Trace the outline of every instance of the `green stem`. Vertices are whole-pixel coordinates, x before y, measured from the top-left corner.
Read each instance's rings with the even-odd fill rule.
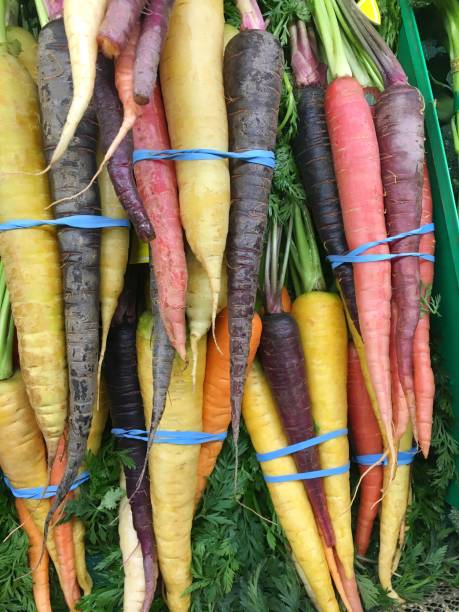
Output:
[[[278,130],[280,133],[290,120],[293,115],[295,107],[295,100],[292,86],[286,70],[284,70],[283,77],[283,84],[287,92],[288,96],[288,102],[286,112],[283,119],[278,128]]]
[[[47,9],[44,0],[35,0],[35,4],[39,21],[40,25],[41,29],[42,28],[48,23],[49,19]]]
[[[0,299],[1,303],[0,308],[0,381],[12,376],[13,372],[13,346],[14,328],[9,297],[3,265],[0,260]]]
[[[301,280],[301,288],[302,292],[309,292],[315,290],[323,290],[325,286],[319,255],[315,239],[314,232],[308,211],[297,206],[294,212],[294,235],[292,247],[292,259],[296,266],[298,274]]]
[[[6,44],[7,42],[6,27],[6,0],[0,0],[0,44]]]
[[[286,275],[289,257],[292,239],[293,225],[293,218],[291,215],[289,222],[287,237],[282,267],[279,281],[279,285],[278,289],[280,293],[281,292],[285,282]]]

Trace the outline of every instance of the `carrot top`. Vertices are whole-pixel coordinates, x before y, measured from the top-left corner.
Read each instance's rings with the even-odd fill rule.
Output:
[[[13,372],[13,348],[14,326],[12,316],[8,290],[6,284],[5,272],[0,259],[0,380],[4,380],[12,376]]]
[[[265,30],[266,28],[261,12],[256,0],[237,0],[237,6],[240,13],[242,21],[241,26],[241,30],[254,29],[261,30]]]

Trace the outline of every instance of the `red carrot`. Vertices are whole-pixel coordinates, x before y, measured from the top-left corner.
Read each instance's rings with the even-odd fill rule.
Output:
[[[159,161],[146,160],[136,163],[134,170],[138,188],[145,209],[157,237],[151,242],[151,247],[158,290],[160,311],[170,342],[184,360],[186,353],[185,344],[186,338],[185,307],[187,280],[187,273],[174,162],[170,161]],[[135,123],[133,131],[135,149],[154,149],[159,150],[170,149],[170,144],[165,115],[159,85],[157,85],[150,103],[143,107],[142,113]]]
[[[365,389],[365,385],[357,352],[354,346],[350,343],[349,348],[348,373],[348,409],[352,443],[356,455],[382,454],[383,446],[378,424],[373,412],[369,396]],[[355,545],[358,554],[364,556],[369,546],[373,524],[378,512],[378,500],[380,499],[383,482],[383,466],[375,466],[363,479],[360,488],[360,496],[355,537]],[[360,465],[359,469],[361,474],[368,470],[368,466]]]
[[[150,0],[146,10],[146,15],[142,23],[140,38],[138,43],[134,70],[134,98],[137,104],[144,105],[148,103],[152,95],[157,76],[160,55],[167,32],[169,20],[174,0]]]
[[[427,457],[430,445],[432,425],[433,403],[435,391],[435,382],[430,360],[429,331],[430,324],[428,306],[434,273],[434,264],[426,260],[420,260],[420,278],[425,299],[427,303],[421,314],[415,334],[413,349],[414,373],[414,387],[416,402],[416,424],[418,439],[423,455]],[[424,174],[421,225],[432,223],[432,200],[428,170],[425,164]],[[433,255],[435,250],[435,242],[434,233],[422,235],[420,242],[420,252]]]

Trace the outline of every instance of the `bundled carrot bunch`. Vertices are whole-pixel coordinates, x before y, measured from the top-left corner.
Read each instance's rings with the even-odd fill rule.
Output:
[[[13,317],[18,347],[15,369],[6,367],[0,386],[0,466],[17,501],[18,517],[28,534],[37,610],[50,610],[47,556],[52,558],[69,610],[92,588],[84,556],[84,526],[75,518],[65,521],[64,507],[85,480],[85,452],[98,452],[108,412],[117,446],[129,456],[120,479],[119,535],[125,571],[124,611],[150,611],[160,573],[168,607],[174,611],[190,609],[192,521],[231,424],[236,451],[242,413],[278,517],[290,544],[293,561],[310,599],[318,610],[339,610],[338,594],[347,610],[363,610],[354,571],[354,549],[364,557],[380,504],[379,574],[382,587],[397,600],[390,581],[400,556],[410,489],[410,466],[418,443],[425,457],[429,452],[434,387],[429,348],[429,299],[433,276],[432,202],[424,156],[423,102],[387,46],[352,0],[319,0],[310,3],[316,29],[300,21],[290,24],[291,62],[297,87],[295,103],[279,40],[268,31],[256,0],[237,0],[241,30],[225,26],[222,0],[110,0],[36,0],[41,29],[37,42],[17,27],[7,35],[20,42],[19,55],[7,41],[4,0],[0,2],[0,79],[4,94],[0,102],[0,256],[5,272],[3,307],[4,364],[11,362]],[[298,111],[293,149],[309,207],[294,199],[288,208],[270,200],[282,89],[287,80],[290,97],[283,125]],[[355,537],[352,532],[349,435],[362,478]],[[327,292],[315,235],[320,238],[335,287]],[[138,246],[147,251],[147,266],[138,264]]]

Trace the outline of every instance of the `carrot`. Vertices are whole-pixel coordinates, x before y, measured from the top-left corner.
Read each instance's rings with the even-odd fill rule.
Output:
[[[132,135],[129,131],[116,149],[106,165],[116,193],[122,205],[129,217],[140,239],[146,241],[153,237],[153,230],[136,188],[132,164],[133,140]],[[100,131],[100,139],[103,151],[107,151],[122,127],[123,117],[121,105],[114,83],[114,72],[113,63],[106,59],[103,55],[99,54],[97,62],[97,72],[94,96],[96,110]],[[98,168],[104,168],[101,163]]]
[[[34,600],[37,612],[52,612],[50,600],[50,590],[48,570],[49,560],[47,552],[42,555],[43,545],[43,536],[34,523],[23,499],[16,498],[15,504],[19,520],[28,537],[29,543],[29,564],[32,574]]]
[[[61,159],[65,153],[83,116],[89,106],[93,94],[96,71],[97,47],[96,35],[105,13],[108,0],[88,0],[83,3],[79,0],[64,0],[64,21],[72,72],[73,96],[62,131],[59,141],[49,162],[48,168]]]
[[[315,15],[320,25],[321,38],[327,48],[327,58],[334,80],[327,89],[325,95],[325,113],[330,139],[347,243],[351,250],[369,242],[378,241],[387,238],[384,213],[384,203],[378,143],[371,111],[365,99],[363,90],[357,80],[349,76],[350,72],[339,35],[332,48],[327,29],[336,24],[336,17],[328,0],[323,3],[315,2]],[[390,261],[375,261],[371,263],[358,263],[354,265],[354,281],[358,314],[366,361],[362,366],[367,366],[377,404],[374,408],[380,418],[383,428],[384,443],[389,453],[391,463],[395,465],[395,452],[392,428],[392,412],[389,349],[391,292]],[[366,254],[389,254],[388,245],[382,244],[368,250]]]
[[[191,249],[187,248],[186,253],[188,280],[186,298],[186,312],[189,326],[190,342],[193,364],[193,371],[195,370],[197,347],[201,338],[206,335],[211,326],[212,320],[212,293],[207,275],[204,269],[192,253]],[[217,312],[220,312],[227,304],[226,266],[223,264],[221,272],[221,288]]]
[[[166,598],[169,609],[173,612],[188,610],[190,605],[190,595],[184,592],[191,586],[191,531],[197,482],[197,468],[199,457],[199,445],[178,445],[161,443],[154,444],[150,456],[149,465],[153,512],[153,522],[157,546],[159,565],[166,589]],[[203,337],[197,346],[197,363],[195,384],[193,384],[191,363],[184,369],[183,363],[179,357],[175,358],[165,411],[161,423],[161,430],[172,431],[201,431],[202,423],[202,400],[206,345]],[[137,347],[140,383],[144,405],[146,422],[148,428],[152,398],[152,383],[151,352],[152,318],[150,313],[144,313],[140,319],[137,332]]]
[[[136,295],[138,275],[136,268],[128,269],[124,289],[120,297],[109,333],[106,358],[104,367],[110,400],[110,410],[112,423],[115,428],[145,430],[145,423],[137,369],[136,340]],[[154,543],[148,473],[143,472],[143,467],[146,462],[146,444],[142,441],[122,437],[117,440],[117,447],[128,451],[135,465],[131,468],[124,467],[127,492],[131,504],[133,523],[138,536],[142,552],[145,578],[145,597],[142,610],[148,612],[151,607],[156,587],[157,571]]]
[[[228,152],[228,133],[222,73],[222,59],[224,16],[222,0],[184,0],[175,3],[171,16],[168,33],[160,61],[161,85],[172,148],[179,149],[208,148]],[[187,240],[194,254],[208,275],[212,297],[212,322],[215,321],[222,282],[221,272],[228,228],[228,217],[230,205],[230,182],[227,160],[203,160],[199,161],[180,161],[176,162],[181,218]]]
[[[373,412],[370,399],[366,391],[358,354],[354,346],[350,342],[348,357],[348,372],[347,391],[349,418],[353,448],[356,455],[382,454],[383,448],[381,435],[378,424]],[[367,472],[360,486],[360,495],[355,536],[355,546],[358,554],[364,557],[369,547],[373,525],[378,512],[379,505],[378,501],[381,495],[383,480],[383,471],[382,466],[375,466],[367,473],[368,466],[360,465],[359,469],[361,474]]]
[[[429,315],[428,306],[430,299],[430,293],[433,281],[434,271],[434,264],[426,260],[420,260],[420,278],[424,292],[424,299],[427,303],[421,314],[414,338],[413,349],[414,377],[414,387],[416,403],[416,426],[418,437],[418,442],[421,448],[423,455],[427,458],[429,451],[431,436],[432,425],[433,403],[435,391],[435,383],[430,358],[429,335]],[[432,223],[432,199],[427,165],[424,164],[424,175],[421,225]],[[435,248],[435,239],[433,233],[422,235],[420,243],[420,252],[433,255]]]
[[[145,160],[135,163],[135,175],[137,184],[145,209],[155,231],[156,237],[151,243],[151,247],[158,290],[160,311],[170,342],[184,360],[186,335],[185,312],[187,277],[186,263],[178,199],[174,162],[170,161],[159,161]],[[135,149],[170,150],[170,145],[160,88],[157,84],[151,101],[144,107],[134,126],[133,132]]]
[[[141,612],[143,608],[143,604],[145,600],[145,577],[143,565],[143,558],[136,531],[133,524],[132,512],[126,495],[120,500],[119,513],[119,522],[118,529],[120,544],[123,560],[124,577],[123,602],[123,610],[131,612]],[[120,481],[120,486],[125,492],[126,488],[125,476],[123,472],[121,472]]]
[[[268,487],[274,507],[292,549],[292,553],[306,580],[308,593],[317,609],[332,612],[340,610],[333,589],[319,533],[311,506],[302,483],[298,481],[291,481],[280,483],[268,483]],[[270,452],[287,446],[288,442],[283,430],[275,402],[260,364],[255,360],[246,381],[242,407],[244,420],[256,451],[260,453]],[[292,455],[261,463],[264,476],[277,476],[296,473],[296,467]]]
[[[75,610],[75,605],[80,598],[80,593],[77,583],[75,564],[72,522],[65,522],[61,524],[57,524],[63,517],[64,509],[63,504],[56,510],[53,520],[53,531],[59,565],[62,577],[62,588],[67,605],[71,610]],[[58,485],[65,472],[67,461],[67,455],[65,449],[65,435],[63,435],[59,443],[55,459],[52,466],[50,476],[50,485]],[[73,493],[68,493],[65,500],[66,501],[73,499]]]
[[[124,275],[128,261],[129,241],[129,228],[116,227],[101,230],[100,259],[100,292],[99,296],[101,311],[101,344],[98,369],[98,391],[99,389],[100,373],[105,354],[107,338],[111,321],[115,312],[118,299],[124,286]],[[125,219],[126,215],[117,197],[106,167],[104,168],[98,180],[99,194],[101,206],[101,214],[112,218]]]
[[[378,570],[381,586],[387,590],[387,594],[392,598],[401,601],[401,599],[393,589],[391,579],[393,571],[394,561],[397,555],[397,547],[407,509],[410,486],[410,465],[398,465],[394,479],[390,482],[390,468],[384,468],[384,488],[385,494],[382,500],[380,522],[380,541],[378,563]],[[410,425],[400,441],[400,451],[409,451],[412,445],[412,433]]]
[[[19,44],[20,48],[18,59],[25,68],[36,84],[37,82],[37,42],[33,35],[29,31],[17,26],[7,26],[7,37],[8,43]]]
[[[341,301],[338,295],[322,292],[311,292],[297,297],[292,308],[292,315],[298,324],[305,358],[306,374],[311,402],[311,410],[316,430],[322,435],[347,427],[346,392],[347,368],[347,331],[345,318]],[[354,572],[354,551],[351,522],[351,508],[349,471],[324,478],[324,486],[328,509],[336,540],[335,550],[337,559],[337,565],[345,592],[353,610],[362,610]],[[340,467],[349,463],[349,449],[347,437],[341,436],[322,443],[319,447],[320,465],[323,469]]]
[[[45,448],[42,437],[27,397],[25,386],[20,372],[16,371],[12,377],[6,380],[0,381],[0,468],[11,484],[15,489],[35,488],[39,487],[46,488],[48,484],[48,471],[46,463]],[[24,505],[41,535],[44,531],[44,525],[50,505],[49,499],[36,500],[25,498]],[[53,533],[46,541],[47,550],[57,570],[61,584],[63,584]]]
[[[117,58],[127,45],[129,36],[133,28],[138,21],[147,0],[110,0],[105,16],[100,26],[97,36],[97,41],[100,48],[106,57],[110,59]]]
[[[267,222],[268,202],[273,170],[265,166],[232,160],[230,165],[231,171],[231,205],[227,249],[228,295],[228,312],[229,316],[232,425],[234,439],[238,438],[241,404],[249,349],[251,325],[255,304],[264,234]],[[249,149],[263,149],[272,151],[275,147],[283,68],[283,54],[278,41],[268,32],[261,30],[246,30],[231,39],[225,51],[224,62],[224,77],[230,138],[230,150],[237,152]]]
[[[66,342],[70,393],[67,465],[52,503],[48,523],[53,513],[64,500],[84,458],[97,387],[97,369],[99,345],[99,278],[100,230],[79,229],[64,227],[58,230],[62,266],[66,333]],[[48,23],[40,32],[38,52],[39,93],[42,114],[45,156],[49,159],[58,139],[72,96],[71,65],[63,19],[58,19]],[[65,154],[52,166],[50,174],[52,195],[56,199],[78,192],[81,184],[85,185],[93,174],[96,166],[96,147],[97,127],[94,109],[91,104],[85,112]],[[97,189],[94,185],[82,197],[57,204],[53,209],[56,218],[77,214],[98,215],[100,211]],[[56,72],[56,61],[61,68]]]
[[[391,323],[390,346],[391,391],[392,395],[393,415],[393,425],[395,441],[397,445],[406,430],[410,419],[409,408],[399,378],[398,361],[396,347],[396,332],[398,317],[398,310],[397,305],[393,302],[391,306]]]
[[[294,151],[306,197],[321,241],[327,254],[342,255],[348,252],[336,182],[329,136],[325,120],[324,101],[324,85],[319,63],[316,57],[305,24],[300,21],[291,28],[292,64],[298,89],[298,131],[293,143]],[[334,269],[335,276],[346,302],[348,310],[357,331],[359,326],[352,265],[344,264]]]
[[[352,0],[341,0],[340,4],[358,37],[383,77],[385,89],[376,102],[375,123],[380,152],[382,181],[384,190],[388,235],[392,236],[416,229],[420,226],[421,216],[424,155],[424,101],[419,91],[408,84],[407,77],[397,59],[383,39],[357,8]],[[392,280],[393,298],[398,310],[396,334],[396,347],[399,377],[411,415],[415,415],[415,402],[413,372],[413,343],[415,331],[419,320],[420,282],[418,257],[400,257],[392,260]],[[420,235],[414,235],[392,242],[390,249],[392,254],[419,252]]]
[[[165,40],[174,0],[151,0],[147,4],[146,14],[142,22],[141,31],[138,45],[134,71],[134,98],[137,104],[144,105],[150,101],[157,78],[160,56]]]
[[[312,418],[308,391],[305,378],[305,363],[298,325],[293,317],[285,312],[263,315],[262,321],[263,325],[260,346],[260,358],[273,395],[277,403],[285,432],[290,444],[295,444],[316,436]],[[307,492],[320,531],[324,536],[326,545],[330,547],[335,546],[335,536],[326,503],[323,479],[304,480],[304,486]],[[320,469],[319,452],[316,446],[294,453],[294,459],[299,472],[314,471]]]
[[[209,336],[207,343],[206,366],[203,391],[203,404],[202,409],[203,431],[209,433],[221,433],[226,432],[231,421],[230,382],[229,359],[228,310],[224,309],[217,317],[215,329],[215,342],[213,337]],[[201,445],[198,468],[198,482],[195,501],[197,505],[202,496],[224,442],[216,441],[206,443]],[[255,312],[252,322],[252,328],[248,364],[249,370],[259,345],[261,333],[261,319]]]
[[[46,443],[49,462],[53,460],[59,439],[63,432],[67,411],[68,384],[65,351],[62,281],[56,232],[50,228],[35,228],[28,230],[18,230],[0,233],[0,255],[4,268],[17,332],[22,371],[29,398]],[[6,45],[0,45],[0,86],[3,93],[0,103],[2,126],[0,133],[0,168],[7,173],[15,172],[18,167],[33,174],[44,168],[37,89],[30,76],[17,59],[8,53]],[[13,219],[51,219],[50,198],[47,178],[42,176],[6,174],[0,181],[0,224]]]

